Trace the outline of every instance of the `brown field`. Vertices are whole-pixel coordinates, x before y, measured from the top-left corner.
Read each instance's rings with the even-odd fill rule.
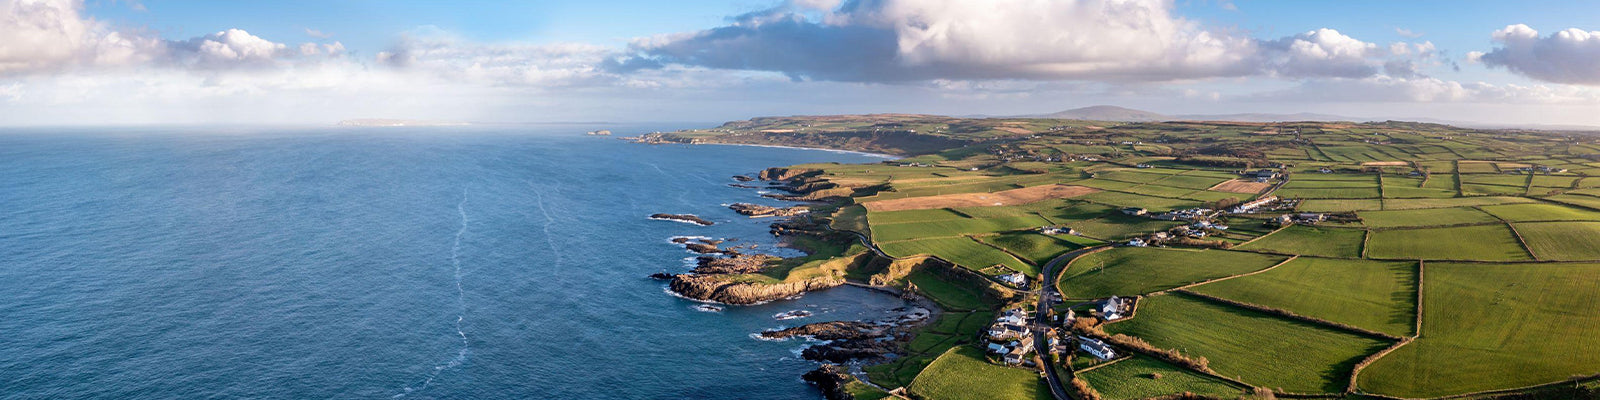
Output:
[[[1272,185],[1270,183],[1256,182],[1252,180],[1246,180],[1236,179],[1222,182],[1208,190],[1236,193],[1245,193],[1252,194],[1259,193]]]
[[[995,128],[997,130],[1004,131],[1009,133],[1018,134],[1030,134],[1035,133],[1028,129],[1018,127],[1010,126],[1000,126]]]
[[[1376,166],[1383,167],[1392,166],[1401,167],[1406,166],[1410,166],[1410,162],[1400,161],[1379,161],[1375,162],[1364,162],[1360,164],[1363,166]]]
[[[1067,198],[1098,192],[1099,189],[1073,185],[1053,184],[1014,189],[989,193],[966,193],[884,200],[862,203],[869,211],[893,211],[925,209],[1021,205],[1050,199]]]

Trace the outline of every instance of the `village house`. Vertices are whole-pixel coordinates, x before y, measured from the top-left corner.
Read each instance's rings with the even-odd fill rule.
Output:
[[[1230,213],[1238,214],[1249,213],[1265,205],[1269,204],[1278,200],[1278,196],[1268,196],[1240,204],[1229,210]]]
[[[1319,168],[1318,172],[1324,174],[1330,174],[1334,172],[1332,169],[1326,167],[1323,167]]]
[[[1127,299],[1120,298],[1116,296],[1113,296],[1100,302],[1098,308],[1102,318],[1107,321],[1111,321],[1123,318],[1123,312],[1126,307]]]
[[[1079,348],[1101,360],[1108,360],[1116,357],[1116,353],[1112,347],[1100,340],[1084,336],[1078,336]]]
[[[1027,276],[1020,272],[1013,272],[1015,273],[998,275],[995,278],[1010,285],[1018,287],[1025,287],[1027,284]]]
[[[1127,243],[1128,246],[1139,247],[1146,247],[1147,243],[1143,239],[1139,238],[1132,238]]]
[[[1062,234],[1071,235],[1077,235],[1078,233],[1075,229],[1064,226],[1046,226],[1038,229],[1039,232],[1046,235],[1058,235]]]
[[[1121,208],[1121,212],[1127,215],[1138,216],[1144,215],[1149,212],[1145,208],[1133,207]]]
[[[1028,331],[1021,326],[1008,323],[998,323],[991,326],[987,333],[990,340],[1009,340],[1027,337],[1032,335]]]
[[[1146,169],[1154,167],[1152,165],[1140,163],[1141,164],[1136,164],[1135,168]]]

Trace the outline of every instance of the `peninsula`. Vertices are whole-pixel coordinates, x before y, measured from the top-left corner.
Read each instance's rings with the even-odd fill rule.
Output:
[[[1600,182],[1600,141],[1592,133],[1471,129],[1415,122],[1330,122],[1104,121],[1040,118],[960,118],[928,115],[882,114],[755,118],[706,129],[646,134],[631,140],[657,144],[744,144],[809,147],[895,154],[905,158],[873,164],[809,164],[768,168],[752,179],[776,183],[776,198],[804,202],[791,208],[733,205],[745,215],[779,217],[771,231],[809,252],[804,258],[739,260],[740,268],[706,268],[672,277],[669,288],[687,297],[730,304],[754,304],[850,283],[923,299],[941,309],[933,320],[887,331],[865,322],[821,322],[763,335],[836,337],[844,343],[807,350],[807,358],[831,363],[808,375],[831,398],[1004,399],[1265,398],[1291,396],[1407,398],[1525,396],[1560,399],[1597,391],[1600,351],[1600,298]],[[856,375],[846,372],[858,360],[866,365]]]

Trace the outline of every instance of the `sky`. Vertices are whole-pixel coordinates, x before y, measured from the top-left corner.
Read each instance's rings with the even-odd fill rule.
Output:
[[[768,115],[899,113],[959,115],[1023,115],[1105,104],[1171,114],[1287,113],[1308,112],[1377,119],[1429,119],[1495,124],[1600,126],[1600,2],[1551,1],[941,0],[450,1],[324,0],[320,1],[0,0],[0,126],[166,124],[330,124],[348,118],[392,118],[481,123],[569,122],[716,122]]]

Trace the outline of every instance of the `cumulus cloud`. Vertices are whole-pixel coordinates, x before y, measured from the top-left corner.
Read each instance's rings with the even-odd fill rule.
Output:
[[[1306,102],[1311,101],[1409,103],[1500,103],[1523,104],[1600,104],[1600,90],[1571,86],[1496,84],[1481,82],[1460,82],[1429,77],[1400,77],[1379,75],[1373,77],[1354,79],[1337,78],[1309,80],[1288,89],[1250,95],[1246,98],[1253,100]]]
[[[131,64],[146,61],[160,50],[161,44],[159,40],[128,32],[115,31],[106,24],[81,15],[82,3],[78,0],[0,0],[0,75],[27,73],[84,67]]]
[[[1408,38],[1419,38],[1423,36],[1423,33],[1413,31],[1408,29],[1396,27],[1395,30],[1396,34]]]
[[[1526,25],[1517,24],[1492,32],[1492,41],[1500,46],[1487,53],[1479,52],[1468,53],[1469,61],[1480,62],[1489,67],[1500,67],[1531,78],[1548,82],[1587,85],[1600,85],[1600,31],[1586,31],[1574,28],[1560,31],[1541,37],[1538,31]]]
[[[1403,43],[1407,55],[1324,28],[1274,40],[1260,40],[1217,29],[1174,15],[1170,0],[1006,0],[982,1],[850,0],[817,16],[799,11],[794,3],[737,17],[730,25],[699,31],[654,36],[632,42],[633,55],[614,64],[624,71],[675,64],[725,69],[776,71],[797,79],[882,82],[1003,79],[1143,82],[1260,75],[1294,78],[1323,77],[1355,78],[1376,75],[1394,58],[1423,57]]]

